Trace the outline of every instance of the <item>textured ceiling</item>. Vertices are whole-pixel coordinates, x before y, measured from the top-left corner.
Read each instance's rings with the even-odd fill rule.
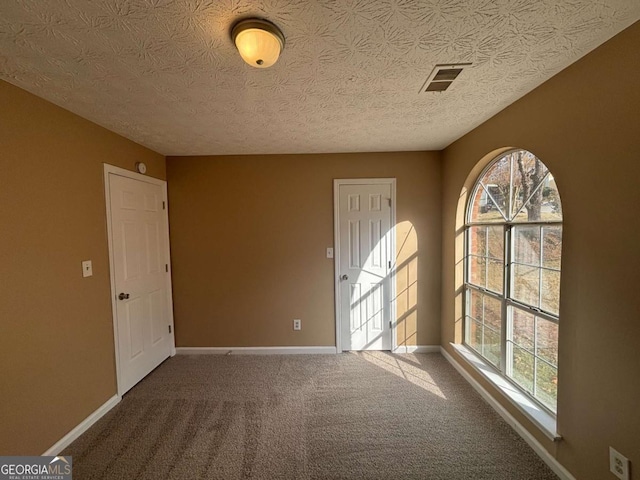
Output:
[[[431,150],[443,148],[627,26],[640,19],[640,0],[257,0],[0,0],[0,77],[165,155]],[[279,62],[268,70],[255,69],[243,63],[229,37],[230,26],[238,19],[250,16],[266,17],[281,27],[288,41]],[[437,63],[473,62],[445,93],[420,93],[421,87]]]

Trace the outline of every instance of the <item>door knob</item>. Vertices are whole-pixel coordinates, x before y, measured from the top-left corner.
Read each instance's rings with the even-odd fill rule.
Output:
[[[130,295],[127,293],[121,293],[118,295],[118,299],[121,300],[129,299]]]
[[[348,280],[348,278],[349,278],[347,274],[343,274],[340,278],[342,280]]]

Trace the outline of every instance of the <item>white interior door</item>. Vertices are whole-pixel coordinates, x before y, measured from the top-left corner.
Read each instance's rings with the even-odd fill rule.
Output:
[[[115,311],[115,335],[117,346],[118,382],[120,395],[126,392],[173,353],[172,317],[170,307],[168,263],[168,222],[166,212],[165,188],[160,181],[148,182],[111,173],[106,175],[109,194],[112,279]]]
[[[338,304],[337,308],[339,336],[339,350],[388,350],[392,349],[391,326],[391,283],[390,274],[391,270],[392,224],[392,180],[388,180],[384,183],[356,184],[336,182],[338,207],[337,211],[337,241],[339,246],[336,261]]]

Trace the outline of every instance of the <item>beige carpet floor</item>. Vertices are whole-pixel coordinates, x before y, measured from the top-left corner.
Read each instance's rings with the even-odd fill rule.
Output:
[[[74,479],[323,479],[544,480],[557,478],[525,442],[493,411],[440,354],[394,355],[384,351],[335,355],[285,356],[179,356],[169,359],[123,397],[123,401],[63,452],[73,456]]]

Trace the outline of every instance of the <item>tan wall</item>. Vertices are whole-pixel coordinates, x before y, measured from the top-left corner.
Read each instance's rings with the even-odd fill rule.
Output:
[[[332,178],[393,177],[398,178],[398,220],[402,236],[417,238],[417,289],[406,291],[403,341],[409,344],[447,344],[456,338],[460,308],[456,303],[456,222],[460,193],[476,174],[481,158],[501,147],[516,146],[532,150],[550,167],[559,184],[565,216],[560,343],[559,427],[564,438],[556,447],[531,430],[580,480],[607,478],[607,446],[612,445],[640,466],[640,418],[638,411],[640,361],[639,232],[633,211],[640,202],[640,137],[637,133],[640,77],[640,26],[636,24],[445,150],[442,175],[438,153],[419,153],[169,158],[168,164],[177,346],[334,345],[333,263],[324,257],[325,248],[333,243]],[[6,83],[0,81],[0,227],[0,326],[2,396],[0,400],[0,454],[40,454],[116,392],[102,170],[102,161],[131,169],[135,161],[146,161],[151,175],[164,179],[163,157]],[[94,277],[82,279],[80,261],[93,259]],[[292,318],[303,319],[303,331],[291,331]],[[440,323],[440,279],[443,287]],[[400,261],[414,256],[405,250]]]
[[[430,345],[440,343],[440,190],[441,174],[439,153],[409,153],[211,157],[168,157],[167,164],[174,303],[177,346],[320,346],[335,345],[333,262],[325,257],[326,247],[333,246],[333,178],[397,177],[397,199],[398,249],[405,243],[398,259],[402,265],[398,283],[400,324],[400,343]],[[302,319],[302,330],[294,333],[291,322],[295,318]],[[417,252],[412,251],[417,240]]]
[[[164,157],[0,80],[0,269],[0,384],[0,454],[41,454],[116,393],[116,387],[102,162],[132,169],[135,161],[146,161],[151,176],[165,178]],[[81,260],[93,260],[93,277],[82,279]]]
[[[640,229],[637,212],[640,201],[640,137],[638,133],[640,105],[640,24],[637,23],[535,90],[446,149],[443,161],[443,267],[442,343],[453,353],[449,343],[459,337],[461,309],[456,291],[459,287],[460,271],[456,264],[460,257],[454,247],[462,244],[456,234],[459,197],[469,174],[476,167],[469,180],[475,179],[481,165],[476,165],[486,154],[505,146],[521,147],[532,151],[550,168],[560,188],[564,217],[560,320],[558,419],[560,432],[564,438],[557,446],[543,442],[579,480],[614,478],[608,471],[608,445],[613,446],[640,467],[640,301],[638,276],[640,271]],[[526,420],[509,408],[526,425]],[[529,425],[530,430],[539,437],[535,428]]]

